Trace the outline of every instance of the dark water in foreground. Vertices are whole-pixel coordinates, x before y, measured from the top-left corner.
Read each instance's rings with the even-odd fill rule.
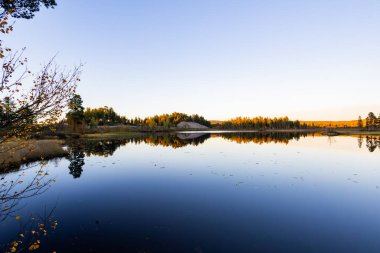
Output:
[[[288,134],[269,135],[247,133],[229,134],[184,134],[173,137],[166,136],[135,139],[93,141],[68,143],[69,158],[50,160],[43,173],[37,174],[38,166],[0,176],[1,189],[14,185],[10,193],[29,189],[15,199],[3,199],[0,207],[2,211],[0,218],[0,242],[5,250],[14,246],[6,243],[17,242],[16,249],[34,247],[40,252],[218,252],[380,252],[380,138],[374,138],[305,136]]]

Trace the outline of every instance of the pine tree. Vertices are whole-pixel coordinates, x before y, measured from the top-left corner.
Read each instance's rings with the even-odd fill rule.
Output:
[[[83,102],[81,96],[77,94],[75,94],[69,103],[69,111],[66,115],[67,120],[70,125],[72,125],[74,131],[76,131],[78,125],[81,126],[82,126],[84,119],[84,111]]]
[[[368,130],[368,128],[372,128],[376,127],[376,119],[377,119],[374,113],[372,112],[370,112],[367,117],[366,120],[366,126]]]

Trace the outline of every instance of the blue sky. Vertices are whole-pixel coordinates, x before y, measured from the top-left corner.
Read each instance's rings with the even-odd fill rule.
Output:
[[[365,116],[369,110],[380,113],[380,0],[321,0],[315,1],[291,0],[239,0],[235,1],[215,0],[139,0],[121,1],[57,0],[58,6],[53,10],[43,10],[32,20],[16,20],[15,31],[4,41],[13,48],[26,47],[31,69],[36,70],[52,56],[58,53],[57,61],[60,65],[69,67],[81,62],[85,63],[82,79],[78,91],[83,98],[85,106],[96,107],[106,105],[111,106],[118,112],[129,117],[151,115],[176,111],[201,114],[210,119],[226,119],[237,116],[288,116],[293,119],[311,120],[356,119],[358,115]]]

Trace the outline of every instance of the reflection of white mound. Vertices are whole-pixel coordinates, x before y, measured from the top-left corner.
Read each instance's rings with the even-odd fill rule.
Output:
[[[207,133],[178,133],[177,136],[179,139],[184,140],[189,140],[198,138],[206,134]]]
[[[195,122],[188,122],[182,121],[184,122],[180,122],[177,126],[179,128],[196,129],[208,129],[208,127]]]

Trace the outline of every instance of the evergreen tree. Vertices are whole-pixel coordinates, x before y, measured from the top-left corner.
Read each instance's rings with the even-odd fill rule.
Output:
[[[67,121],[73,128],[74,131],[76,131],[77,127],[82,125],[84,120],[84,111],[83,102],[81,96],[77,94],[75,94],[70,101],[68,107],[69,107],[69,111],[66,115]]]
[[[366,120],[366,125],[367,129],[373,128],[376,127],[376,121],[377,119],[374,113],[372,112],[370,112],[367,117]]]
[[[0,103],[0,128],[10,128],[13,120],[13,118],[17,117],[16,113],[15,115],[16,107],[16,106],[12,98],[10,97],[5,97]]]

